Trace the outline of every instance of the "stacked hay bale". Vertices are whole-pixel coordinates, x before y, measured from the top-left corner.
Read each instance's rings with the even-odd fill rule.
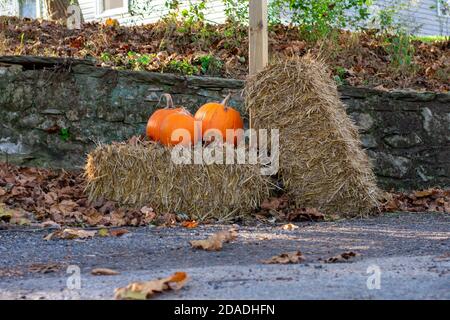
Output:
[[[122,204],[135,207],[142,206],[151,206],[159,213],[185,213],[192,219],[197,219],[201,220],[213,218],[223,221],[230,220],[249,213],[260,206],[261,202],[270,195],[270,182],[267,177],[261,176],[259,165],[191,164],[175,164],[171,159],[171,149],[152,142],[135,141],[131,143],[115,143],[111,145],[101,145],[89,154],[85,170],[85,174],[87,182],[87,191],[91,200],[102,197],[111,200],[117,201]]]
[[[341,101],[335,84],[327,72],[325,65],[308,57],[303,57],[275,63],[248,80],[245,91],[247,111],[252,114],[252,127],[256,129],[269,129],[276,128],[280,130],[280,172],[285,189],[298,207],[315,207],[327,213],[335,213],[352,216],[363,215],[374,211],[378,205],[378,190],[368,157],[361,147],[357,128],[347,115]]]

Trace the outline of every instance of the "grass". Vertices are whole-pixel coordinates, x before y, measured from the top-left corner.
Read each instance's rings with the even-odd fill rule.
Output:
[[[427,43],[431,43],[448,41],[450,38],[449,36],[411,36],[411,40],[414,40]]]

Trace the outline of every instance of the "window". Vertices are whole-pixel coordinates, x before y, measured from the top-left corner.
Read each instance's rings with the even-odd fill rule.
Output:
[[[23,0],[19,2],[19,6],[20,16],[22,17],[33,18],[37,18],[38,16],[38,1],[36,0]]]
[[[123,14],[128,12],[128,0],[98,0],[97,5],[97,15],[103,17],[111,16],[116,15]]]
[[[17,16],[31,18],[40,18],[42,15],[42,8],[43,0],[0,0],[0,15],[13,16]]]
[[[437,0],[437,5],[438,15],[441,16],[445,16],[450,17],[450,0]]]

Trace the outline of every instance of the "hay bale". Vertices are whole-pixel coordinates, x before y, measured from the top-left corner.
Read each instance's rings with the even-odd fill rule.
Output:
[[[87,191],[91,200],[102,197],[131,207],[151,206],[159,213],[185,213],[192,219],[197,219],[201,220],[213,218],[223,221],[230,220],[249,213],[260,206],[261,202],[270,195],[270,182],[268,178],[260,175],[260,169],[258,165],[182,164],[174,164],[171,160],[171,150],[156,143],[139,141],[132,143],[115,143],[111,145],[100,145],[88,155],[85,171],[85,175],[87,182]]]
[[[252,115],[252,127],[256,129],[263,128],[267,129],[276,128],[280,130],[280,173],[286,190],[298,207],[315,207],[325,212],[354,216],[367,214],[379,205],[377,200],[379,192],[368,157],[362,149],[357,128],[347,115],[340,99],[335,83],[330,77],[324,64],[307,57],[303,57],[274,63],[248,81],[245,90],[247,111]]]

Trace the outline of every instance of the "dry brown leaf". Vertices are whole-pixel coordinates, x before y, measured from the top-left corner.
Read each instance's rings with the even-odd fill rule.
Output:
[[[291,223],[287,224],[286,224],[281,227],[284,230],[291,231],[299,228],[298,226]]]
[[[388,212],[393,211],[422,212],[450,212],[450,194],[448,190],[432,188],[431,189],[416,191],[408,194],[404,193],[393,193],[390,198],[383,205],[383,210]]]
[[[0,187],[0,196],[2,196],[6,194],[7,193],[5,189],[2,187]]]
[[[106,268],[95,268],[91,270],[91,274],[93,275],[110,276],[114,275],[118,275],[120,274],[118,271]]]
[[[350,251],[349,252],[345,252],[343,253],[329,258],[324,261],[326,263],[335,263],[346,262],[353,258],[355,258],[360,255],[354,252]]]
[[[60,224],[57,223],[51,220],[47,220],[39,224],[40,227],[45,228],[55,228],[59,229],[61,228]]]
[[[34,264],[29,267],[28,270],[33,273],[41,273],[43,274],[56,272],[60,270],[61,270],[62,266],[59,264],[54,263],[50,263],[48,264]]]
[[[193,240],[189,242],[193,248],[206,250],[207,251],[218,251],[222,249],[224,243],[226,243],[236,239],[237,237],[237,231],[234,229],[229,229],[231,230],[217,232],[204,240]]]
[[[418,198],[428,197],[429,196],[433,194],[433,189],[430,189],[426,190],[418,191],[414,192],[414,196]]]
[[[65,214],[67,214],[73,212],[76,207],[78,207],[78,204],[75,202],[71,200],[62,200],[58,205],[58,207],[59,211]]]
[[[146,282],[135,282],[130,284],[125,287],[119,288],[115,290],[115,299],[126,300],[143,300],[151,298],[154,294],[159,293],[170,290],[178,290],[182,288],[189,279],[187,274],[184,272],[177,272],[172,275],[166,278],[148,281]]]
[[[23,272],[22,271],[8,268],[0,268],[0,278],[3,277],[13,277],[22,276],[23,274]]]
[[[45,203],[49,205],[52,205],[57,201],[58,197],[56,193],[54,192],[50,192],[45,194],[44,195]]]
[[[288,201],[287,197],[283,196],[284,197],[265,199],[261,205],[261,209],[266,210],[278,210],[286,208],[288,205]]]
[[[153,208],[145,206],[140,209],[141,213],[145,214],[149,214],[154,212]]]
[[[63,230],[58,230],[51,233],[45,237],[44,236],[44,240],[61,239],[83,239],[90,238],[94,237],[97,233],[97,231],[95,230],[91,230],[73,229],[67,228]]]
[[[267,260],[263,260],[263,263],[268,264],[292,264],[299,263],[303,261],[304,261],[304,257],[300,251],[295,251],[293,252],[283,253],[279,255],[271,257],[271,258]]]
[[[84,211],[84,215],[86,222],[90,225],[94,226],[100,224],[104,218],[104,215],[94,208],[90,208]]]
[[[113,229],[109,231],[109,234],[114,237],[119,237],[125,234],[129,233],[130,232],[126,229]]]

